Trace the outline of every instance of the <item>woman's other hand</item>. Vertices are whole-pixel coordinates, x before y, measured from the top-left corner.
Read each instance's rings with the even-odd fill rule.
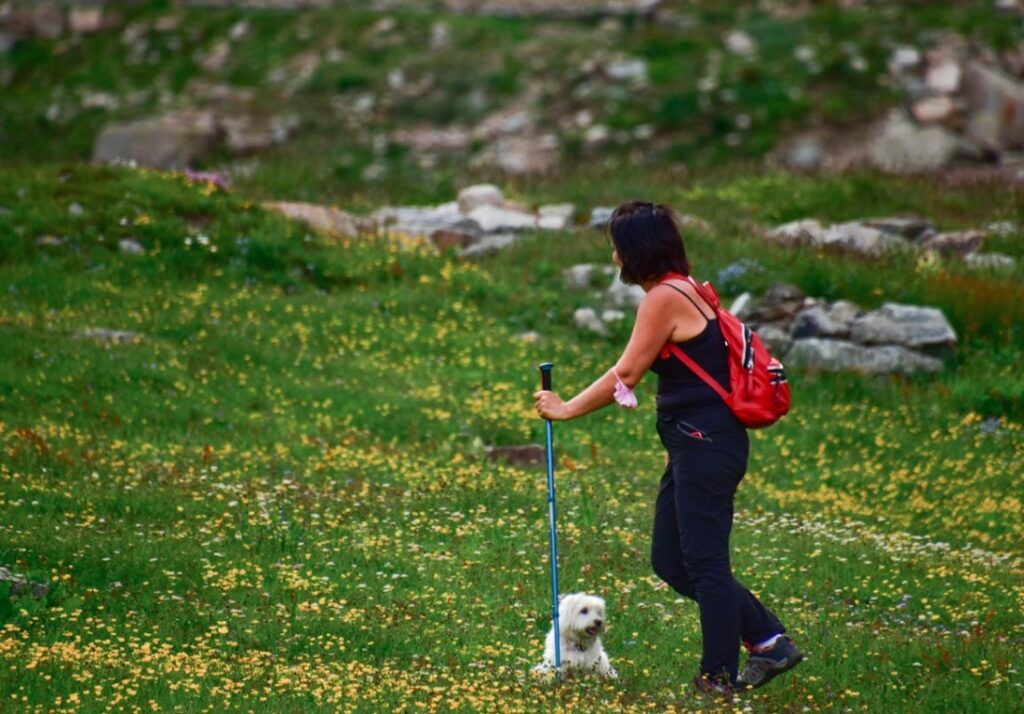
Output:
[[[538,413],[542,418],[554,421],[566,420],[571,418],[568,406],[558,395],[551,391],[541,390],[534,394],[535,407]]]

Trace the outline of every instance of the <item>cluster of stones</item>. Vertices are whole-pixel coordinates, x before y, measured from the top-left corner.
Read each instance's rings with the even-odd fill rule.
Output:
[[[798,220],[764,231],[764,240],[786,246],[809,246],[840,249],[869,257],[876,257],[894,250],[930,251],[941,255],[962,259],[969,267],[998,270],[1013,270],[1016,261],[1009,255],[979,252],[989,234],[982,230],[971,230],[940,232],[930,220],[912,216],[893,217],[845,222],[826,226],[813,219]],[[988,230],[1013,233],[1017,228],[1010,224],[993,224]]]
[[[797,366],[827,371],[853,371],[870,374],[928,372],[938,372],[956,344],[956,333],[939,309],[887,303],[877,310],[867,311],[848,301],[829,302],[808,297],[794,285],[779,284],[755,301],[749,293],[743,293],[729,309],[756,330],[773,354]],[[580,264],[563,271],[564,287],[573,292],[591,292],[604,285],[597,295],[605,307],[601,312],[589,306],[575,310],[574,319],[578,329],[601,335],[608,334],[609,324],[624,319],[626,310],[634,310],[645,295],[641,288],[622,284],[613,265]]]
[[[49,586],[44,583],[31,582],[23,575],[13,573],[5,567],[0,567],[0,582],[10,582],[10,596],[16,598],[21,596],[26,593],[30,593],[35,599],[39,599],[47,595],[49,591]]]
[[[605,306],[601,312],[591,307],[585,306],[576,309],[574,313],[574,322],[579,329],[601,335],[607,334],[609,324],[623,320],[626,314],[625,310],[635,310],[645,294],[641,287],[624,284],[619,278],[617,269],[613,266],[586,263],[573,266],[563,271],[563,280],[567,291],[577,293],[589,293]]]
[[[963,37],[946,36],[939,44],[925,51],[909,46],[896,48],[889,58],[887,80],[901,89],[907,99],[904,106],[894,109],[883,119],[854,140],[830,142],[828,138],[812,134],[802,137],[790,144],[783,158],[790,167],[802,170],[837,168],[866,164],[893,173],[911,173],[938,170],[953,164],[991,163],[1004,164],[1018,160],[1024,146],[1024,54],[1019,47],[1000,56],[986,48],[971,48]]]
[[[394,234],[428,239],[441,250],[454,249],[464,258],[477,259],[493,254],[510,245],[523,236],[538,230],[571,230],[575,226],[576,207],[569,203],[542,205],[536,211],[506,200],[499,187],[489,184],[479,184],[464,188],[459,193],[456,200],[436,206],[386,206],[375,211],[367,218],[360,218],[339,209],[307,203],[285,202],[267,202],[265,206],[291,219],[303,222],[316,230],[340,237],[350,237],[362,234]],[[601,228],[607,221],[612,209],[596,208],[591,215],[590,225]]]
[[[885,303],[880,309],[866,311],[852,302],[841,300],[833,302],[808,297],[795,286],[780,283],[771,289],[757,302],[746,292],[732,304],[731,311],[754,328],[771,351],[790,366],[827,371],[851,371],[868,374],[936,372],[942,369],[943,358],[951,354],[957,342],[955,331],[938,308]]]

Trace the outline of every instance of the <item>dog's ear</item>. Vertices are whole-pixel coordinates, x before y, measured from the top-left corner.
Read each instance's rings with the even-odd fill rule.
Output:
[[[558,601],[560,605],[566,598],[568,594],[562,593],[558,595]]]

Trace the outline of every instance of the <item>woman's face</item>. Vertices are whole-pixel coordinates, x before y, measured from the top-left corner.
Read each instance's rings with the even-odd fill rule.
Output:
[[[623,266],[623,263],[617,251],[613,245],[612,259],[616,266],[621,270]]]

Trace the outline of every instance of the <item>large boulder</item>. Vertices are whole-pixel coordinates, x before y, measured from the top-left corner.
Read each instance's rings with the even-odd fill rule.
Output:
[[[132,161],[147,167],[163,169],[183,169],[198,159],[208,155],[216,149],[221,137],[221,129],[212,112],[195,110],[185,110],[165,115],[105,126],[96,139],[92,160],[99,162]]]
[[[863,346],[845,340],[814,338],[796,339],[786,356],[787,364],[807,369],[827,371],[851,371],[869,374],[913,373],[918,371],[937,372],[942,369],[943,361],[896,345]]]
[[[893,303],[885,303],[882,308],[864,314],[855,319],[850,326],[851,339],[864,344],[879,344],[898,345],[916,349],[925,349],[939,347],[950,347],[956,344],[956,333],[941,311],[936,308],[904,305]]]

